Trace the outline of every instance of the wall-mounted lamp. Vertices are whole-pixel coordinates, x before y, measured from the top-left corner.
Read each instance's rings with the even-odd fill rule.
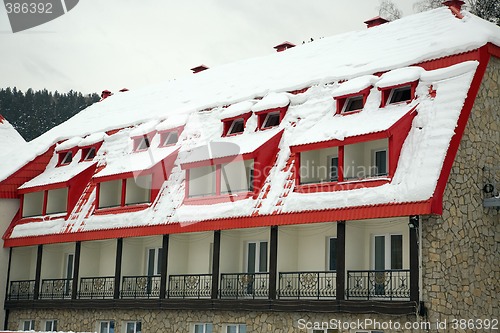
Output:
[[[410,216],[409,222],[408,224],[409,228],[413,229],[414,228],[418,228],[419,222],[419,217],[417,216]]]

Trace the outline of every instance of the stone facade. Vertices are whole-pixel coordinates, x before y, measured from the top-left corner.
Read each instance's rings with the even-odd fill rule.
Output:
[[[491,57],[458,151],[444,195],[442,216],[432,217],[422,222],[423,250],[423,297],[430,321],[461,319],[500,319],[499,297],[500,293],[500,215],[497,209],[483,207],[483,200],[486,196],[482,187],[488,182],[500,187],[500,59]]]
[[[158,332],[173,333],[193,333],[193,323],[213,323],[213,333],[223,333],[226,324],[246,324],[247,332],[272,333],[310,333],[308,329],[303,327],[307,325],[331,325],[331,319],[355,323],[367,320],[377,321],[381,324],[397,321],[402,324],[409,322],[414,323],[417,319],[413,316],[400,316],[396,317],[376,315],[356,315],[328,313],[276,312],[234,312],[171,310],[145,310],[121,311],[111,310],[51,310],[35,311],[27,310],[13,311],[10,316],[9,325],[9,330],[17,330],[22,320],[35,320],[35,329],[41,328],[44,320],[58,319],[58,329],[82,332],[96,332],[99,321],[115,320],[115,332],[120,333],[124,332],[124,322],[141,320],[143,333],[154,333]],[[391,330],[391,332],[421,332],[421,330],[404,330]],[[342,329],[337,332],[353,332],[348,329]]]

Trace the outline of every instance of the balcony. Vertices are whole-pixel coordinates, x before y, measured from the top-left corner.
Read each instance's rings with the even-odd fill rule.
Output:
[[[336,272],[328,271],[321,272],[319,271],[312,271],[308,272],[279,272],[279,284],[278,297],[281,299],[334,299],[336,296]]]
[[[111,299],[114,297],[115,279],[114,277],[87,277],[85,278],[81,278],[80,283],[79,298],[96,299]]]
[[[363,299],[368,300],[372,299],[383,300],[408,300],[410,297],[410,270],[361,270],[357,271],[347,271],[347,286],[346,295],[347,299]]]
[[[72,289],[73,283],[72,279],[43,279],[41,283],[41,290],[39,295],[40,299],[71,299],[72,295]]]
[[[233,273],[231,274],[221,274],[221,279],[220,298],[239,299],[246,299],[267,298],[269,294],[269,273]]]
[[[158,298],[160,294],[160,290],[161,280],[160,276],[125,276],[122,281],[121,296],[123,298]]]
[[[168,283],[168,298],[190,298],[194,299],[209,298],[211,297],[212,283],[212,278],[211,274],[192,274],[190,275],[170,275]]]
[[[34,299],[35,284],[35,280],[24,280],[20,281],[11,281],[10,286],[10,292],[8,296],[8,300],[29,300]]]

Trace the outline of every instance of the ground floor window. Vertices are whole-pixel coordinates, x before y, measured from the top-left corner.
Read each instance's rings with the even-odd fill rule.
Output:
[[[213,324],[211,323],[198,323],[193,325],[193,333],[212,333],[213,331]]]
[[[35,330],[35,321],[33,320],[23,320],[22,322],[21,320],[20,330],[24,331],[28,331]]]
[[[57,331],[57,320],[46,320],[45,323],[45,331]]]
[[[98,326],[99,332],[100,333],[114,333],[115,331],[115,326],[114,321],[103,321],[99,322],[99,328]]]
[[[246,325],[244,324],[230,324],[226,325],[224,333],[246,333]]]
[[[142,323],[139,321],[135,321],[133,322],[126,322],[125,325],[125,333],[142,333]]]

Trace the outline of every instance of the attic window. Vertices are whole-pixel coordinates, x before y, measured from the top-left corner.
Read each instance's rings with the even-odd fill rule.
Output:
[[[96,155],[96,148],[94,147],[88,147],[90,148],[86,148],[82,149],[82,153],[83,159],[81,160],[86,161],[91,161]]]
[[[161,146],[164,147],[176,144],[178,141],[178,135],[177,131],[170,131],[161,134]]]
[[[145,136],[138,138],[134,139],[135,149],[135,151],[140,151],[148,149],[150,146],[150,141],[148,137],[146,136]]]
[[[408,101],[412,99],[412,90],[410,85],[406,86],[405,86],[397,88],[391,89],[390,96],[389,94],[388,104],[393,104]]]
[[[245,124],[245,122],[243,118],[234,119],[228,131],[227,135],[232,135],[236,134],[243,133]]]
[[[72,151],[66,151],[68,152],[63,152],[59,153],[59,161],[58,165],[67,165],[71,163],[72,161],[73,154]]]
[[[359,111],[363,109],[364,105],[364,98],[361,94],[357,96],[349,97],[345,103],[343,108],[342,113],[346,113],[350,112]]]
[[[280,121],[280,113],[278,112],[271,112],[267,114],[263,123],[262,124],[261,129],[264,129],[274,127],[279,125]]]

